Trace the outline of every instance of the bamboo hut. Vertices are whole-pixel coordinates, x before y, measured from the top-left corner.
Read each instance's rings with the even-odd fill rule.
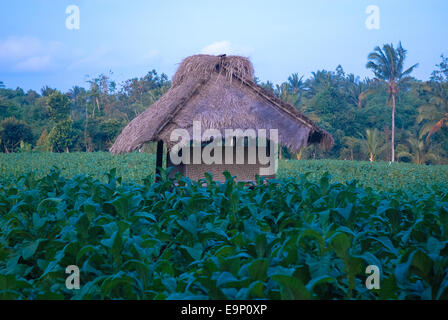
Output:
[[[177,143],[170,138],[173,130],[183,128],[193,136],[193,121],[199,122],[203,130],[213,129],[221,131],[224,137],[224,129],[262,130],[278,129],[278,143],[285,146],[293,152],[299,152],[301,148],[309,144],[318,144],[327,149],[332,147],[333,139],[330,134],[316,125],[293,106],[284,102],[255,83],[253,66],[247,58],[235,56],[194,55],[183,60],[173,78],[171,88],[157,101],[146,110],[131,121],[123,130],[110,149],[111,154],[125,153],[135,151],[148,141],[158,142],[156,168],[162,167],[163,143],[168,151]],[[248,164],[246,155],[244,163],[222,164],[173,164],[167,155],[167,167],[175,167],[172,173],[179,172],[192,179],[203,178],[205,172],[211,172],[216,180],[223,180],[223,171],[227,170],[240,181],[252,181],[262,165],[257,162]],[[223,157],[228,151],[224,150]]]

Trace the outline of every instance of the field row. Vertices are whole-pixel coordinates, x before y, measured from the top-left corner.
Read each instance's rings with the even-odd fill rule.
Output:
[[[386,162],[369,162],[334,160],[280,160],[277,178],[297,178],[302,174],[308,174],[308,179],[312,181],[319,181],[325,171],[331,174],[331,182],[345,182],[356,179],[362,187],[370,187],[376,190],[403,190],[416,193],[432,192],[434,188],[439,189],[448,188],[448,166],[430,166],[400,163],[390,164]],[[62,170],[62,175],[69,178],[81,174],[88,175],[106,181],[106,173],[116,167],[117,175],[123,178],[123,181],[142,183],[145,178],[154,175],[155,156],[151,154],[136,153],[114,156],[105,152],[97,152],[95,153],[30,153],[0,154],[0,177],[4,180],[15,181],[19,176],[33,174],[37,178],[47,175],[52,167],[57,167]]]

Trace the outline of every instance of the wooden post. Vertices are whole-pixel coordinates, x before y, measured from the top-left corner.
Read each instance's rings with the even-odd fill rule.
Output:
[[[172,164],[170,156],[170,152],[168,151],[167,150],[166,163],[166,168],[167,168],[171,166],[172,166]]]
[[[156,179],[155,180],[156,182],[160,181],[160,177],[157,176],[158,175],[160,175],[160,168],[164,167],[163,166],[163,141],[158,141],[157,144],[156,164]]]

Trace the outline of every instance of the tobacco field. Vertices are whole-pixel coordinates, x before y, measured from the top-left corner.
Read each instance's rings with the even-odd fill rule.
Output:
[[[235,182],[229,174],[225,183],[214,182],[209,175],[199,182],[180,177],[175,185],[163,171],[161,182],[153,182],[154,157],[146,154],[131,154],[114,158],[106,153],[80,154],[0,154],[0,299],[448,299],[448,170],[447,166],[434,166],[325,160],[313,161],[280,161],[278,179],[265,184],[260,180],[250,186]],[[380,273],[380,289],[367,289],[365,282],[369,274],[365,272],[368,265],[378,266]],[[77,265],[80,271],[80,289],[71,290],[66,287],[68,265]]]

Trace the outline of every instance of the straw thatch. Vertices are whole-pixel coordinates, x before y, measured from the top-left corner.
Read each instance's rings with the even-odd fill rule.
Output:
[[[182,128],[188,130],[192,138],[192,127],[193,121],[201,121],[202,133],[207,129],[217,129],[221,131],[224,138],[224,129],[278,129],[279,142],[295,152],[310,143],[320,144],[327,149],[333,145],[333,138],[329,133],[318,127],[309,119],[298,111],[295,107],[280,100],[258,85],[253,81],[254,71],[251,63],[247,58],[236,56],[228,56],[196,55],[184,59],[174,77],[171,88],[156,102],[145,111],[130,122],[116,140],[109,152],[115,154],[134,151],[149,141],[163,141],[170,148],[177,143],[170,140],[171,131],[177,128]]]

